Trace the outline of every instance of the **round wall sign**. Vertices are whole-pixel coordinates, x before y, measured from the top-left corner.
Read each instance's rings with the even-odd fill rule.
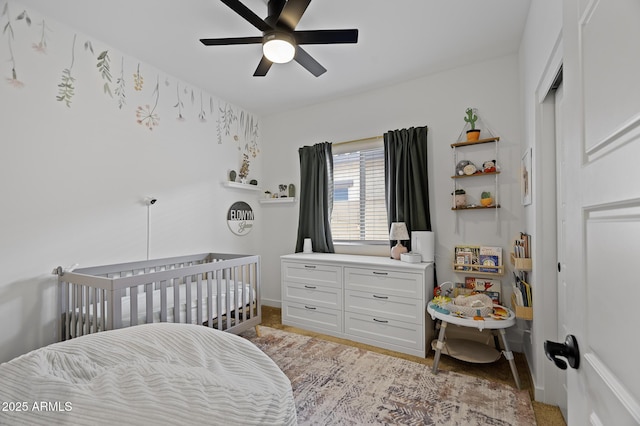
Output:
[[[234,234],[242,236],[247,234],[252,230],[254,219],[254,213],[250,205],[243,201],[239,201],[232,204],[227,213],[227,220],[229,228]]]

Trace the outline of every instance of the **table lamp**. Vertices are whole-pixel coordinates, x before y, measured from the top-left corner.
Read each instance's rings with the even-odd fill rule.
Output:
[[[402,253],[405,253],[409,250],[401,244],[401,240],[409,240],[409,234],[405,222],[393,222],[391,226],[389,238],[391,240],[397,240],[397,244],[391,248],[391,258],[398,260],[400,259]]]

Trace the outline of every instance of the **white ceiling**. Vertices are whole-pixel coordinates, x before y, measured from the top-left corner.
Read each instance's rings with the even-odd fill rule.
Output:
[[[268,115],[389,85],[445,70],[517,52],[519,46],[531,0],[313,0],[296,28],[301,30],[359,28],[358,44],[328,45],[307,45],[304,49],[327,69],[326,73],[317,78],[295,62],[273,65],[266,77],[252,77],[261,56],[261,45],[205,46],[199,42],[199,38],[261,36],[258,30],[218,0],[21,0],[24,4],[101,42],[225,100],[260,115]],[[244,4],[260,17],[267,16],[266,0],[243,0]]]

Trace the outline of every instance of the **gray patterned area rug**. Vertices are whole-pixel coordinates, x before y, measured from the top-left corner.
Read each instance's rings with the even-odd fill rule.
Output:
[[[345,345],[262,326],[259,326],[259,337],[246,336],[273,360],[290,379],[297,408],[298,423],[302,425],[365,425],[376,424],[399,425],[536,425],[530,398],[527,392],[505,385],[448,371],[440,371],[434,376],[429,366]]]

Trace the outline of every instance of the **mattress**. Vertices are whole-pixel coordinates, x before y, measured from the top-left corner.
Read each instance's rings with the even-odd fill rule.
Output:
[[[236,286],[233,281],[229,281],[229,291],[223,281],[220,295],[222,308],[220,314],[224,316],[227,312],[227,296],[231,310],[245,306],[257,299],[255,290],[251,291],[250,285],[238,284],[238,294],[236,295]],[[203,322],[218,317],[218,296],[216,283],[212,284],[212,306],[211,313],[208,312],[208,306],[207,285],[202,283],[202,296],[200,300],[200,306],[202,306],[202,316]],[[131,321],[131,305],[130,296],[121,297],[122,327],[130,326]],[[146,323],[147,293],[139,292],[137,296],[138,324]],[[153,322],[161,322],[161,290],[157,289],[152,292],[153,301],[151,305],[153,314]],[[198,304],[197,289],[198,283],[194,282],[190,286],[190,307],[192,323],[197,323],[197,308]],[[179,309],[181,322],[185,321],[187,309],[187,285],[179,285]],[[167,322],[173,322],[175,317],[174,302],[175,295],[173,287],[168,287],[166,291],[167,297]]]
[[[229,290],[223,279],[220,294],[221,310],[220,314],[224,316],[227,312],[227,300],[232,311],[256,301],[256,291],[250,285],[238,283],[236,292],[236,285],[233,280],[228,282]],[[158,289],[151,291],[152,301],[149,305],[152,311],[152,321],[147,321],[147,294],[140,285],[136,298],[137,306],[137,324],[144,324],[150,322],[161,322],[162,290]],[[211,314],[208,310],[208,296],[206,283],[201,283],[202,286],[200,304],[202,308],[202,323],[218,317],[218,296],[216,283],[214,281],[211,294],[212,304]],[[121,308],[122,327],[129,327],[131,323],[131,296],[127,295],[120,298]],[[198,323],[197,309],[198,305],[197,282],[192,282],[190,286],[190,305],[191,323]],[[166,288],[167,306],[167,322],[175,322],[175,295],[174,288],[170,286]],[[187,284],[179,285],[179,302],[180,322],[185,322],[187,309]],[[92,323],[94,318],[94,304],[90,304],[88,307]],[[102,311],[100,302],[95,305],[99,316]],[[83,315],[87,311],[83,309]]]
[[[186,324],[159,323],[142,325],[83,336],[36,350],[0,365],[0,424],[23,425],[55,425],[60,424],[89,425],[210,424],[289,425],[296,424],[296,412],[290,382],[274,362],[250,342],[238,336],[202,326]]]

